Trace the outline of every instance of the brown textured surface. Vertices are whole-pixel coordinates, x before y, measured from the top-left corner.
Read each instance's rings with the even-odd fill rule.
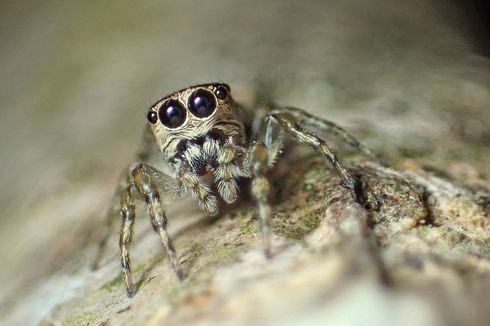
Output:
[[[490,60],[476,53],[463,34],[465,21],[449,4],[418,0],[406,5],[377,0],[364,7],[361,1],[337,1],[208,2],[200,8],[192,1],[172,2],[148,1],[137,6],[128,3],[42,2],[27,1],[2,5],[0,16],[0,92],[3,103],[0,113],[0,190],[0,263],[0,324],[138,324],[157,325],[170,322],[283,323],[380,324],[485,324],[489,317],[490,269],[489,259],[490,169]],[[116,233],[101,269],[95,273],[87,270],[98,231],[119,171],[130,161],[139,141],[147,106],[166,93],[186,85],[220,79],[230,82],[238,99],[251,104],[260,79],[266,79],[266,90],[280,103],[299,106],[346,127],[389,164],[386,169],[349,154],[339,145],[344,158],[355,158],[348,166],[363,182],[363,191],[353,195],[338,186],[339,180],[320,158],[290,159],[292,166],[279,171],[275,184],[278,194],[274,206],[275,257],[269,262],[262,257],[252,208],[247,204],[224,213],[217,219],[206,218],[187,201],[169,206],[170,225],[180,257],[189,277],[180,284],[172,274],[143,209],[139,211],[133,256],[139,292],[133,300],[126,298],[119,272]]]

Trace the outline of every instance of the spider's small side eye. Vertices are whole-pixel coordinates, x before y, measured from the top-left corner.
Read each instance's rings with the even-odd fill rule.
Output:
[[[228,90],[223,86],[218,86],[216,90],[215,91],[216,97],[221,100],[225,100],[227,98],[228,94]]]
[[[169,100],[160,106],[158,114],[160,120],[163,125],[169,128],[176,128],[180,126],[185,122],[186,118],[186,111],[183,105],[179,101],[175,100]]]
[[[216,100],[213,94],[208,91],[203,89],[199,89],[192,94],[189,99],[188,107],[192,114],[199,118],[204,118],[210,116],[215,110],[217,105]]]
[[[155,124],[158,120],[158,115],[156,111],[150,110],[147,115],[147,117],[148,121],[152,124]]]

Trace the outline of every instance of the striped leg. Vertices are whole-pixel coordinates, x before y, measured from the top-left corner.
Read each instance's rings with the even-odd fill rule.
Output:
[[[139,163],[130,169],[130,173],[132,178],[132,183],[137,190],[144,198],[146,202],[148,211],[152,225],[155,231],[159,236],[162,244],[167,253],[173,269],[180,280],[183,279],[183,272],[177,258],[176,252],[167,230],[167,218],[160,201],[160,194],[153,179],[157,170],[144,163]],[[123,249],[121,246],[121,256],[123,253]],[[161,173],[162,177],[167,177],[162,173]],[[127,269],[123,264],[123,270]],[[121,233],[121,240],[123,237],[123,233]],[[128,287],[128,282],[125,283]],[[128,289],[128,296],[129,294],[129,287]]]
[[[236,151],[233,145],[224,145],[218,156],[218,166],[215,172],[215,182],[217,186],[218,191],[221,197],[228,203],[233,203],[237,199],[238,187],[237,181],[235,179],[236,173],[233,169],[238,169],[234,163]]]
[[[350,134],[344,129],[332,122],[310,114],[300,109],[292,107],[284,107],[274,112],[284,112],[289,114],[297,119],[298,124],[304,127],[310,129],[314,129],[326,136],[329,134],[332,134],[340,138],[356,150],[377,161],[378,160],[374,154],[366,147],[358,141],[355,137]]]
[[[179,179],[185,189],[190,191],[194,198],[196,198],[199,204],[200,208],[210,215],[216,215],[218,212],[218,202],[215,196],[211,192],[211,188],[207,185],[202,183],[197,175],[190,172],[183,168],[179,172]]]
[[[129,255],[129,248],[131,244],[135,215],[135,207],[132,194],[131,195],[132,186],[129,186],[121,192],[121,198],[120,202],[121,206],[120,212],[122,219],[119,242],[121,259],[121,264],[124,275],[124,279],[126,286],[128,297],[133,297],[135,293],[135,289],[132,281],[131,270],[131,263]]]
[[[324,140],[313,133],[301,127],[297,118],[286,111],[280,110],[274,110],[267,118],[278,123],[286,133],[290,134],[298,142],[307,144],[315,150],[321,152],[330,162],[334,167],[341,178],[343,186],[350,189],[354,189],[357,183],[355,179],[351,176],[343,166],[333,151],[328,146]]]
[[[121,174],[119,178],[119,182],[115,192],[111,200],[111,203],[108,210],[105,215],[105,223],[103,227],[102,236],[100,237],[95,256],[91,264],[91,269],[94,270],[98,269],[107,245],[108,240],[113,230],[114,222],[117,219],[119,210],[120,200],[123,194],[122,193],[128,185],[128,173],[126,168]],[[151,156],[152,151],[156,149],[155,142],[150,128],[148,125],[144,131],[141,144],[139,147],[139,152],[137,153],[135,161],[143,161]],[[170,184],[175,182],[174,180],[167,176],[165,182]]]
[[[125,176],[125,181],[121,183],[115,195],[119,197],[120,203],[120,213],[122,220],[119,244],[120,248],[121,264],[127,291],[127,295],[130,297],[134,296],[135,290],[131,273],[131,262],[129,254],[129,250],[132,242],[132,237],[135,215],[134,192],[137,191],[145,200],[152,225],[155,231],[159,236],[163,246],[166,251],[172,266],[179,279],[183,279],[183,273],[177,258],[175,250],[170,237],[167,231],[167,219],[160,201],[160,194],[156,185],[163,187],[164,191],[169,192],[178,193],[183,191],[183,187],[178,181],[150,166],[144,163],[139,163],[131,166]],[[104,248],[111,228],[109,226],[101,241],[101,246],[98,253],[95,264],[101,256],[100,251]],[[109,223],[113,223],[108,219]]]
[[[270,183],[266,176],[269,169],[268,160],[268,153],[267,148],[262,142],[255,142],[250,149],[250,163],[252,178],[251,192],[253,197],[256,202],[257,206],[264,252],[266,257],[269,258],[272,256],[271,249],[271,209],[268,201],[268,197],[270,193]]]

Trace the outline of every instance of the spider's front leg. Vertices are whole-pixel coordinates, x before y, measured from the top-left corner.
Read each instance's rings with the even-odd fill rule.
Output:
[[[121,198],[125,197],[124,192],[128,192],[128,170],[124,168],[119,177],[119,183],[112,197],[110,206],[105,215],[105,224],[103,227],[102,234],[99,240],[95,255],[91,265],[91,269],[94,270],[98,269],[106,248],[110,236],[113,230],[114,221],[117,219],[120,211]],[[152,150],[156,150],[154,139],[150,128],[147,126],[144,131],[141,143],[139,147],[139,151],[136,156],[135,161],[146,161],[151,154]],[[172,178],[166,176],[167,183],[171,183],[173,182]]]
[[[153,179],[157,179],[174,190],[182,188],[175,184],[168,184],[169,177],[156,169],[144,163],[139,163],[130,168],[130,183],[144,198],[146,202],[148,211],[154,231],[159,235],[161,242],[166,251],[174,271],[179,279],[183,279],[184,275],[179,262],[178,263],[176,252],[167,230],[167,219],[160,200],[160,194]],[[123,223],[121,227],[120,241],[121,255],[121,262],[125,278],[128,296],[134,295],[134,289],[131,280],[131,274],[129,262],[128,247],[130,241],[132,230],[132,223],[129,215],[126,220],[124,213],[125,206],[132,203],[131,191],[128,197],[121,197],[121,214],[123,217]]]
[[[266,116],[267,121],[267,125],[269,129],[274,127],[275,125],[279,125],[283,131],[290,135],[297,141],[308,145],[313,149],[322,153],[330,162],[334,166],[342,181],[342,185],[347,188],[354,190],[357,186],[357,182],[344,167],[334,152],[330,149],[325,140],[303,127],[300,120],[285,109],[276,109]]]
[[[166,191],[176,192],[181,191],[180,185],[170,177],[147,164],[143,163],[138,163],[130,166],[127,176],[127,186],[123,188],[120,197],[122,224],[120,234],[120,246],[121,264],[124,275],[128,297],[132,297],[135,293],[134,285],[132,281],[131,268],[129,253],[129,248],[131,244],[135,216],[134,193],[135,191],[143,197],[147,205],[147,209],[154,230],[158,234],[170,260],[172,267],[179,279],[183,279],[183,273],[180,265],[172,242],[167,230],[167,218],[161,204],[159,191],[156,184],[163,184]]]

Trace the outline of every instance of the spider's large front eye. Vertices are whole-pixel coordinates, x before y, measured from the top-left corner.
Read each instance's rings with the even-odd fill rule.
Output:
[[[175,100],[170,100],[161,105],[158,113],[161,123],[165,126],[169,128],[176,128],[180,126],[185,122],[186,118],[186,111],[183,105],[179,101]]]
[[[204,118],[209,116],[215,111],[216,107],[216,100],[214,96],[211,92],[201,89],[199,89],[192,94],[189,99],[188,107],[192,114],[199,118]]]

